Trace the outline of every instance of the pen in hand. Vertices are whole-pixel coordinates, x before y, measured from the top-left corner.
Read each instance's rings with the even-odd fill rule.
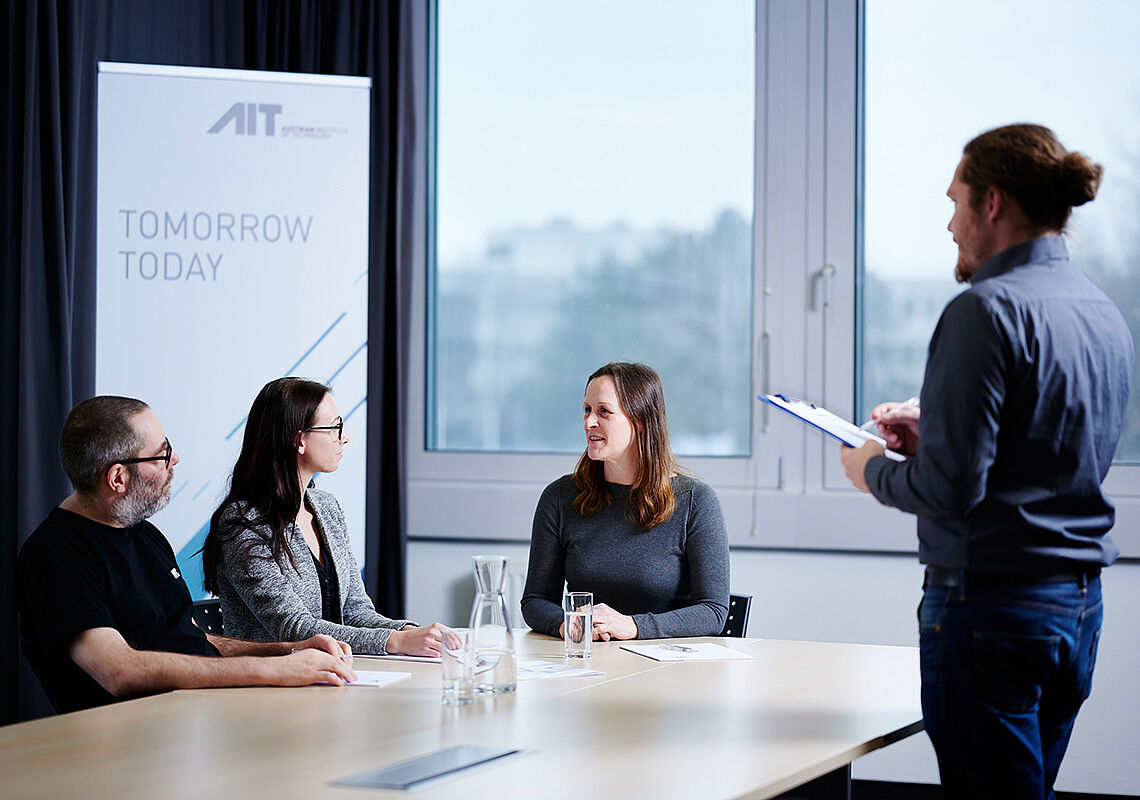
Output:
[[[882,416],[887,416],[903,409],[917,407],[919,406],[919,399],[916,397],[911,397],[895,407]],[[861,431],[870,431],[875,428],[883,417],[877,418],[873,418],[859,426]]]

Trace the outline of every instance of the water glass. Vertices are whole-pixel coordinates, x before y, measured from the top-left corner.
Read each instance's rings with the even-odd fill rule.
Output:
[[[592,624],[593,600],[592,592],[568,592],[564,593],[563,601],[564,619],[564,654],[566,658],[591,658],[593,630]]]
[[[442,703],[449,705],[465,705],[473,702],[474,690],[473,659],[473,643],[471,630],[466,628],[446,629],[441,637],[442,675]]]

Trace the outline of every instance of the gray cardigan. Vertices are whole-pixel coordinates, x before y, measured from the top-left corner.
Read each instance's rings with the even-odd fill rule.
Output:
[[[218,591],[226,636],[256,641],[300,641],[322,632],[350,645],[355,653],[384,655],[389,635],[411,621],[390,619],[378,613],[365,590],[358,565],[352,553],[342,508],[331,493],[309,488],[306,493],[318,535],[322,537],[335,575],[343,624],[335,624],[321,618],[321,589],[308,545],[296,525],[291,523],[286,533],[296,563],[295,568],[284,555],[280,562],[260,557],[240,561],[250,542],[254,543],[250,556],[267,556],[271,551],[271,534],[267,527],[245,528],[240,519],[246,512],[243,504],[230,505],[220,519],[222,558],[218,573]]]

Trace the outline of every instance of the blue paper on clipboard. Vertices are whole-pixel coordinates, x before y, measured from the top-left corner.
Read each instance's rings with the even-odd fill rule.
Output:
[[[859,447],[867,441],[874,441],[885,447],[885,441],[880,437],[863,429],[815,404],[780,394],[767,394],[758,397],[846,444],[852,447]],[[906,461],[906,455],[885,449],[885,456],[896,461]]]

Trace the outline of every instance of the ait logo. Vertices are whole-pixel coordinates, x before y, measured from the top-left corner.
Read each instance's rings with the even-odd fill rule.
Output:
[[[283,105],[277,104],[235,102],[207,131],[211,134],[221,133],[232,121],[235,135],[258,135],[258,120],[259,116],[263,118],[264,136],[276,136],[276,116],[282,113]]]

